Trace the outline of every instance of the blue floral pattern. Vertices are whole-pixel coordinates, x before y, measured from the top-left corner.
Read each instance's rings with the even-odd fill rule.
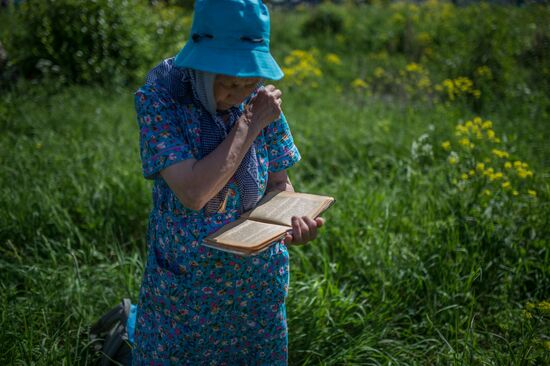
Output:
[[[198,115],[201,104],[191,95],[182,103],[176,103],[163,89],[150,85],[144,85],[135,92],[135,103],[140,133],[140,152],[144,177],[153,180],[153,208],[150,214],[147,231],[148,256],[139,295],[132,365],[286,365],[288,361],[288,342],[285,300],[288,294],[289,272],[288,250],[282,241],[275,242],[264,251],[254,256],[247,257],[221,251],[200,245],[206,236],[239,217],[240,194],[234,178],[229,182],[230,192],[225,211],[212,214],[184,207],[158,173],[163,169],[185,159],[199,159],[200,132]],[[283,114],[263,130],[255,140],[259,169],[259,197],[265,195],[268,173],[287,169],[300,160],[300,154],[293,141],[288,124]]]

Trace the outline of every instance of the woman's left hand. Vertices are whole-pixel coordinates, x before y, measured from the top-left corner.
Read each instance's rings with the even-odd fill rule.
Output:
[[[325,222],[324,218],[319,217],[313,220],[306,216],[300,217],[293,216],[291,220],[292,224],[292,231],[286,234],[285,239],[285,245],[300,245],[305,244],[310,241],[315,239],[317,235],[317,228],[321,227]]]

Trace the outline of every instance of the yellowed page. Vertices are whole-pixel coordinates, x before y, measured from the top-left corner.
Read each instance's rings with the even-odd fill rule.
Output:
[[[263,244],[268,243],[279,237],[287,231],[288,227],[277,225],[269,224],[257,221],[245,220],[227,230],[222,230],[207,238],[208,241],[228,246],[250,250],[258,249]]]
[[[291,226],[291,216],[307,216],[313,219],[317,216],[334,202],[334,198],[326,196],[316,195],[303,193],[284,191],[272,191],[262,199],[256,208],[251,211],[248,217],[253,220],[256,220],[289,226]]]

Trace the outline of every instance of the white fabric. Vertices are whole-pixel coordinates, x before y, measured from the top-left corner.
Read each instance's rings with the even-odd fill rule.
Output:
[[[190,77],[194,89],[200,102],[211,115],[215,118],[216,112],[216,102],[214,94],[214,83],[216,74],[198,70],[192,69],[187,69],[187,72]]]

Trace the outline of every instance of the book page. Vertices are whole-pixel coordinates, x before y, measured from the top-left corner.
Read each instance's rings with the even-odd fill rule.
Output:
[[[212,236],[208,237],[209,241],[229,246],[250,249],[257,249],[263,244],[270,242],[284,234],[288,229],[287,227],[259,222],[257,221],[245,220],[234,226],[216,233]]]
[[[291,226],[291,216],[307,216],[313,219],[332,204],[335,200],[331,197],[302,193],[283,191],[272,191],[259,202],[258,206],[251,211],[249,215],[249,219]]]

